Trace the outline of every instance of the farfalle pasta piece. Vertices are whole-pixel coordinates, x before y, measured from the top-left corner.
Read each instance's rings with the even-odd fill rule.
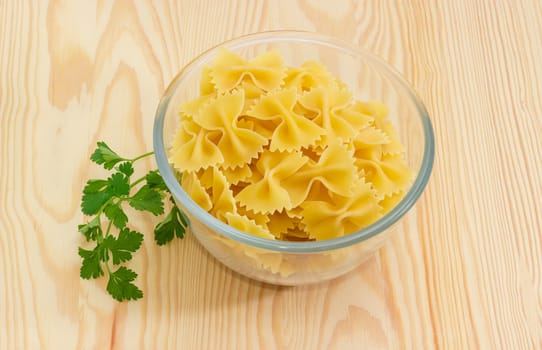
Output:
[[[181,116],[186,116],[192,118],[196,115],[203,106],[212,99],[213,95],[206,95],[197,98],[193,100],[181,104],[179,112],[180,112]]]
[[[226,223],[231,226],[241,231],[250,233],[256,236],[269,239],[275,239],[275,236],[269,232],[266,228],[259,225],[254,221],[245,216],[235,213],[229,212],[225,214]]]
[[[301,208],[298,206],[290,209],[286,210],[288,216],[294,219],[301,219],[302,217],[302,208]],[[314,185],[313,187],[315,187]]]
[[[237,212],[241,215],[245,216],[250,219],[254,221],[257,224],[263,227],[267,227],[267,225],[270,220],[269,216],[267,214],[257,213],[237,203]]]
[[[403,198],[405,194],[402,190],[401,191],[394,193],[390,196],[385,196],[381,201],[380,199],[379,204],[382,208],[382,214],[385,215],[391,211]]]
[[[266,91],[260,88],[253,83],[249,81],[244,81],[239,85],[237,89],[244,91],[245,95],[245,101],[243,110],[241,115],[246,115],[247,113],[252,107],[254,103],[258,101],[260,97],[266,93]]]
[[[389,137],[390,142],[384,145],[383,146],[383,154],[396,155],[403,154],[405,150],[403,144],[399,141],[396,130],[391,121],[387,120],[382,120],[379,124],[380,129]],[[378,125],[378,121],[374,123]]]
[[[313,120],[318,116],[318,112],[305,108],[305,107],[298,103],[296,103],[293,109],[294,112],[299,115],[303,115],[306,119]]]
[[[221,149],[212,141],[218,134],[214,131],[209,131],[202,128],[191,119],[183,117],[183,121],[173,141],[172,146],[171,155],[169,159],[172,164],[181,172],[190,171],[194,171],[224,162],[224,158]]]
[[[290,241],[310,241],[315,239],[311,238],[306,228],[305,224],[301,220],[304,218],[301,216],[297,217],[292,217],[292,226],[288,227],[286,231],[281,234],[280,239]]]
[[[208,66],[207,66],[202,67],[200,86],[200,95],[203,96],[213,94],[217,93],[214,85],[212,81],[212,72],[210,67]]]
[[[227,167],[234,167],[241,166],[256,157],[268,140],[250,129],[242,128],[237,125],[237,120],[243,108],[244,102],[244,93],[242,90],[219,96],[200,109],[198,113],[194,116],[194,122],[203,128],[210,131],[219,131],[221,135],[216,145],[221,151],[223,158],[222,166]]]
[[[288,68],[284,80],[284,88],[294,87],[301,91],[306,91],[316,87],[329,87],[338,85],[337,79],[329,72],[325,66],[318,62],[314,61],[307,61],[298,68]]]
[[[205,66],[202,69],[200,87],[200,96],[190,101],[185,102],[181,104],[179,114],[191,117],[198,113],[199,109],[212,98],[216,96],[216,91],[212,82],[211,83],[210,68],[211,67]]]
[[[307,201],[301,204],[303,211],[303,222],[311,237],[317,240],[323,240],[342,236],[345,234],[353,232],[369,225],[377,220],[382,216],[380,207],[374,191],[369,184],[360,179],[355,186],[352,195],[346,197],[337,195],[332,195],[330,201]]]
[[[358,170],[354,164],[353,151],[348,149],[337,140],[333,140],[323,152],[317,162],[309,161],[293,175],[282,182],[282,186],[288,191],[292,202],[292,206],[296,207],[302,203],[306,199],[313,184],[318,181],[328,190],[334,193],[344,196],[349,196],[352,192],[352,187],[357,178]]]
[[[295,89],[290,89],[274,91],[261,97],[248,112],[247,115],[256,119],[264,121],[279,120],[279,124],[275,128],[271,137],[270,151],[289,151],[298,149],[302,147],[307,147],[316,143],[325,133],[324,129],[305,117],[294,112],[294,108],[297,98],[297,93]]]
[[[201,184],[195,172],[184,172],[182,176],[181,184],[184,189],[189,196],[203,209],[207,211],[211,210],[213,204],[209,195],[206,191],[205,187]]]
[[[311,146],[306,148],[302,148],[301,151],[304,156],[315,162],[317,162],[320,158],[323,152],[326,148],[325,146],[315,145],[316,146]]]
[[[292,203],[289,192],[281,186],[281,182],[285,179],[291,176],[301,168],[308,160],[298,152],[286,153],[267,151],[263,151],[256,163],[257,174],[260,174],[261,179],[247,185],[244,189],[239,192],[235,198],[240,204],[257,213],[270,213],[292,208]]]
[[[269,220],[267,223],[270,232],[274,234],[277,238],[281,238],[284,235],[288,233],[288,230],[296,229],[296,222],[295,217],[289,215],[286,210],[281,210],[267,216]],[[298,221],[301,219],[297,217]]]
[[[315,239],[310,237],[308,233],[304,230],[297,228],[293,228],[295,229],[288,229],[288,231],[287,232],[282,234],[280,239],[286,241],[293,241],[297,242],[310,241],[314,241]]]
[[[270,51],[262,54],[250,61],[246,61],[241,56],[222,48],[217,55],[213,65],[211,73],[213,83],[219,92],[225,92],[234,88],[240,84],[246,79],[250,80],[256,86],[266,91],[269,91],[279,87],[282,83],[286,68],[281,57],[277,51]]]
[[[389,142],[384,146],[382,150],[384,154],[400,154],[404,153],[404,147],[399,140],[394,126],[388,117],[389,111],[388,107],[380,102],[375,101],[371,101],[366,103],[359,102],[355,105],[357,110],[367,112],[374,116],[374,126],[387,135]]]
[[[312,201],[318,201],[331,202],[331,198],[333,194],[320,182],[314,182],[310,189],[309,193],[305,201],[305,202]],[[297,213],[301,213],[301,217],[303,217],[303,208],[300,206],[298,206]]]
[[[210,211],[211,214],[220,219],[225,218],[227,213],[236,213],[236,203],[228,182],[225,176],[216,167],[212,167],[212,172],[213,176],[211,189],[212,191],[211,199],[213,207]]]
[[[374,121],[374,117],[360,112],[356,110],[353,106],[350,105],[345,108],[338,110],[335,112],[342,120],[346,121],[353,127],[356,132],[370,125]]]
[[[359,112],[349,107],[352,97],[351,93],[347,90],[336,87],[326,88],[317,87],[310,90],[299,97],[299,103],[304,107],[310,110],[317,112],[318,116],[314,118],[314,122],[327,131],[327,138],[333,138],[338,137],[346,140],[350,139],[360,130],[364,127],[368,126],[372,120],[371,116]]]
[[[210,194],[212,189],[214,178],[214,167],[209,167],[207,168],[201,169],[198,171],[196,173],[202,186],[208,190]]]
[[[368,160],[381,161],[383,154],[383,145],[379,144],[374,144],[376,145],[371,145],[363,147],[355,148],[354,157],[355,155],[355,164],[359,167],[358,160]]]
[[[222,171],[226,178],[229,183],[236,186],[240,182],[244,182],[252,177],[252,171],[249,163],[247,163],[235,168],[226,168],[222,170]]]
[[[359,169],[364,172],[366,181],[372,184],[373,188],[377,191],[379,199],[381,199],[385,196],[389,196],[406,188],[410,183],[412,174],[408,166],[401,155],[395,155],[383,154],[379,159],[377,156],[366,159],[357,159],[355,162]],[[378,154],[380,152],[374,152],[374,154]]]
[[[207,195],[209,204],[205,205],[207,211],[208,211],[216,217],[220,219],[224,219],[224,214],[228,212],[237,212],[236,207],[236,203],[229,183],[226,177],[218,167],[213,166],[196,172],[184,172],[181,183],[186,192],[190,194],[191,188],[197,187],[197,194],[203,197],[205,197],[204,191]],[[185,183],[185,173],[189,175],[186,179],[189,182]]]
[[[378,145],[383,145],[391,143],[387,134],[381,130],[376,128],[373,126],[369,126],[359,131],[355,138],[350,141],[352,145],[355,150],[359,150]]]
[[[239,127],[243,127],[254,131],[265,138],[270,140],[274,132],[278,125],[279,125],[280,121],[274,120],[262,120],[258,119],[245,115],[240,117],[238,124]]]

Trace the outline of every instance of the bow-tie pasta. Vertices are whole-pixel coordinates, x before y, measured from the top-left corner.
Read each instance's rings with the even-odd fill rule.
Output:
[[[245,81],[251,82],[256,86],[266,91],[269,91],[280,87],[286,74],[286,67],[283,62],[282,58],[277,51],[270,51],[264,54],[258,56],[251,61],[247,61],[235,53],[230,52],[225,49],[221,49],[216,58],[210,73],[211,80],[215,87],[220,92],[229,91]]]
[[[170,151],[170,162],[183,175],[181,185],[196,203],[226,224],[259,237],[278,240],[303,241],[331,239],[352,233],[372,224],[392,209],[403,197],[412,179],[412,174],[404,159],[404,149],[388,116],[388,109],[382,103],[357,101],[348,87],[319,62],[308,61],[298,67],[287,67],[277,51],[270,51],[249,60],[222,48],[211,66],[202,69],[200,97],[180,105],[180,123]]]

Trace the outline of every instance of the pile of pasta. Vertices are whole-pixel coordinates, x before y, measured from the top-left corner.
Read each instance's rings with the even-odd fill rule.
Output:
[[[225,49],[221,49],[212,65],[202,69],[200,97],[182,104],[180,108],[180,122],[171,148],[170,161],[182,175],[181,185],[197,204],[220,220],[238,229],[263,238],[294,241],[323,240],[342,236],[366,227],[380,218],[400,200],[411,180],[412,175],[404,159],[404,147],[399,141],[385,106],[378,102],[363,102],[353,99],[352,92],[319,62],[309,60],[298,67],[287,67],[278,51],[269,51],[249,60]]]

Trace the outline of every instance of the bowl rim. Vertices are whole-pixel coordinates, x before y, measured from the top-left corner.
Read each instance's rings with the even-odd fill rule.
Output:
[[[159,102],[155,115],[153,130],[153,146],[159,171],[174,198],[178,200],[185,209],[211,229],[222,235],[241,243],[262,249],[279,252],[290,253],[308,253],[328,251],[343,248],[369,239],[385,231],[398,221],[413,207],[426,187],[433,168],[435,149],[433,128],[427,111],[423,103],[411,86],[397,71],[382,59],[368,52],[353,45],[335,38],[313,32],[284,30],[255,33],[241,36],[221,43],[201,53],[183,67],[170,83]],[[221,47],[237,49],[257,44],[272,42],[302,42],[315,44],[339,50],[372,65],[408,95],[416,107],[423,127],[424,139],[424,152],[419,171],[409,190],[400,202],[388,213],[372,224],[358,231],[339,237],[327,240],[304,242],[295,242],[265,239],[236,229],[219,220],[197,205],[183,189],[169,163],[165,148],[163,135],[164,121],[169,101],[187,73],[195,69],[201,69],[202,62],[211,57]]]

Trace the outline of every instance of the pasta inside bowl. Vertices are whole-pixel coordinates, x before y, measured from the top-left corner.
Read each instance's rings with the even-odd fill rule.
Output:
[[[397,227],[395,223],[412,207],[422,193],[430,175],[434,154],[432,126],[423,105],[405,81],[380,59],[336,40],[311,33],[279,31],[254,34],[227,42],[202,54],[185,67],[170,84],[157,109],[154,131],[154,145],[159,170],[178,203],[190,219],[192,231],[204,247],[221,262],[244,275],[270,283],[292,285],[316,282],[336,277],[354,268],[378,248]]]

